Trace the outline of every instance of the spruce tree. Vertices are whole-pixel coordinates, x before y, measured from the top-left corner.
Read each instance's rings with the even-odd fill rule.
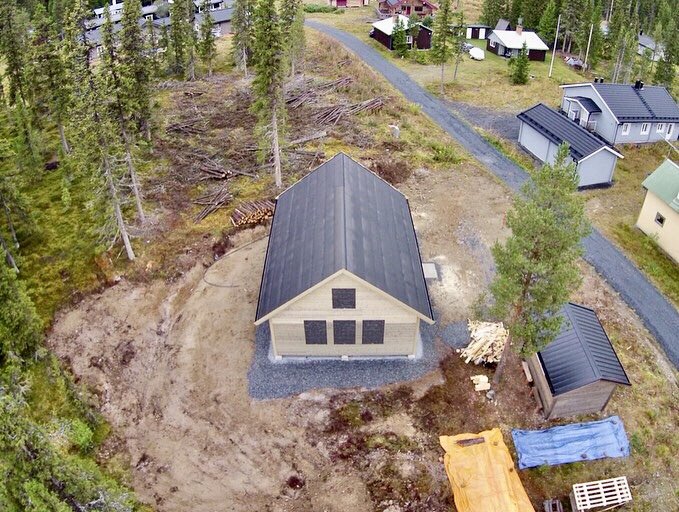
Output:
[[[543,0],[522,0],[522,7],[521,14],[523,18],[524,25],[529,28],[537,30],[543,13],[548,3]]]
[[[267,161],[272,157],[276,187],[282,188],[282,169],[280,144],[284,130],[284,115],[282,91],[284,70],[284,54],[281,31],[278,14],[274,3],[267,0],[258,0],[256,6],[254,14],[254,48],[255,78],[253,84],[253,88],[255,96],[254,109],[258,117],[258,124],[257,128],[260,148],[260,161]]]
[[[492,249],[496,267],[496,275],[490,287],[493,300],[491,311],[495,316],[506,320],[511,339],[507,341],[502,359],[496,371],[494,382],[499,382],[504,366],[506,353],[511,341],[523,357],[528,357],[541,349],[554,339],[561,327],[560,311],[581,280],[577,261],[582,253],[581,241],[589,232],[590,228],[584,210],[584,198],[577,193],[578,177],[574,164],[570,162],[568,146],[564,144],[559,148],[553,164],[546,164],[531,173],[531,179],[514,199],[512,208],[507,214],[507,224],[512,233],[504,244],[497,243]]]
[[[523,4],[524,0],[511,0],[511,4],[509,10],[509,20],[513,25],[517,25],[521,18],[523,24]]]
[[[442,0],[434,20],[434,26],[431,51],[432,62],[441,66],[440,81],[440,90],[442,96],[444,93],[444,66],[453,54],[454,36],[451,30],[453,22],[450,0]]]
[[[519,50],[517,58],[512,58],[509,62],[511,68],[512,68],[510,76],[512,84],[517,85],[523,85],[527,83],[529,78],[530,63],[528,56],[528,50],[525,41],[521,50]]]
[[[481,21],[486,24],[494,28],[499,20],[499,19],[508,17],[508,10],[507,0],[484,0],[482,10]]]
[[[202,17],[199,29],[198,52],[203,64],[207,66],[208,70],[208,76],[212,76],[212,67],[214,59],[216,55],[216,43],[213,31],[213,22],[209,10],[210,3],[209,0],[203,0],[202,11]]]
[[[70,97],[69,85],[65,78],[64,69],[61,52],[61,42],[55,23],[48,15],[42,4],[37,4],[34,11],[26,74],[28,84],[32,91],[33,111],[42,115],[49,116],[57,127],[63,153],[70,154],[70,146],[66,137],[64,124]]]
[[[407,34],[407,30],[405,26],[400,17],[399,17],[394,24],[392,32],[392,48],[396,55],[402,58],[406,57],[408,53]]]
[[[663,53],[662,57],[657,63],[654,78],[655,83],[666,87],[671,90],[676,76],[676,66],[679,65],[679,35],[676,24],[674,19],[670,19],[665,28],[666,38],[662,41],[663,47]]]
[[[419,16],[415,13],[410,15],[408,22],[408,32],[412,39],[412,49],[417,51],[417,42],[421,29],[421,22]]]
[[[0,55],[4,60],[4,76],[9,84],[8,95],[10,105],[20,102],[25,106],[30,105],[30,91],[26,84],[25,70],[27,57],[26,53],[28,32],[27,27],[26,12],[18,7],[16,0],[1,0],[0,5]]]
[[[171,18],[172,22],[170,28],[170,48],[172,53],[170,61],[172,70],[175,74],[184,75],[187,70],[187,58],[189,54],[189,47],[191,43],[193,27],[190,25],[188,15],[188,7],[189,1],[193,7],[191,0],[176,0],[171,6]]]
[[[244,72],[246,77],[248,74],[248,65],[253,55],[254,49],[254,20],[255,0],[235,0],[232,21],[232,30],[233,34],[232,43],[232,58],[235,65]]]
[[[151,138],[151,77],[149,71],[152,65],[149,49],[144,39],[142,28],[139,24],[142,12],[140,0],[126,0],[124,4],[118,43],[117,53],[120,71],[120,95],[125,113],[133,123],[133,128],[144,136],[148,142]]]
[[[456,80],[459,64],[464,54],[464,45],[466,41],[466,26],[463,13],[461,10],[456,16],[456,22],[453,29],[453,46],[452,48],[455,61],[453,80]]]
[[[549,0],[540,18],[538,26],[538,31],[539,35],[547,44],[551,46],[556,36],[556,29],[558,18],[558,8],[555,0]]]
[[[286,56],[285,65],[290,70],[290,74],[294,75],[297,64],[302,60],[306,43],[304,29],[304,14],[302,0],[283,0],[281,6],[281,22],[283,41]]]

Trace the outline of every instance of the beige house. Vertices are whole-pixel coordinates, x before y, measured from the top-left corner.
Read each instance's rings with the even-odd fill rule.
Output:
[[[636,226],[646,234],[655,238],[659,246],[674,260],[679,264],[679,165],[668,159],[659,166],[651,175],[646,178],[642,184],[647,191]]]
[[[598,412],[603,411],[618,385],[631,385],[627,375],[608,337],[593,310],[574,303],[568,303],[562,310],[563,321],[561,331],[554,341],[527,361],[528,365],[545,418],[550,419]]]
[[[269,323],[273,356],[278,357],[353,357],[416,356],[420,346],[419,322],[434,323],[416,236],[407,200],[398,190],[344,154],[340,154],[319,167],[280,195],[276,203],[262,279],[255,324]]]

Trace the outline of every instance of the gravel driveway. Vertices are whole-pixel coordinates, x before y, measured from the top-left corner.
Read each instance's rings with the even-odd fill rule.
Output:
[[[516,144],[519,136],[519,121],[516,116],[518,113],[502,111],[458,101],[450,100],[446,102],[455,113],[460,115],[468,122],[485,130],[491,131],[498,136],[512,143]]]
[[[514,191],[518,191],[528,177],[526,173],[478,135],[471,126],[453,114],[442,101],[431,95],[404,72],[386,59],[378,52],[354,36],[333,27],[308,19],[307,25],[339,41],[358,56],[368,65],[381,74],[410,101],[420,105],[423,111],[452,137],[465,147],[476,159],[501,179]],[[679,367],[679,312],[646,278],[631,261],[598,231],[594,230],[592,234],[584,240],[585,258],[609,283],[638,315],[663,348],[674,365]]]

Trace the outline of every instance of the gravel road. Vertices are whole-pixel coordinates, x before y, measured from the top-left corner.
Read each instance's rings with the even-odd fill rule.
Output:
[[[396,66],[383,57],[380,53],[354,36],[333,27],[308,19],[307,25],[337,40],[383,76],[410,101],[420,105],[423,111],[452,137],[465,147],[476,159],[502,180],[514,191],[518,191],[528,177],[526,173],[477,134],[471,126],[452,113],[441,100],[434,97]],[[646,278],[631,261],[598,231],[594,230],[592,234],[584,240],[585,258],[608,282],[640,317],[645,325],[658,341],[674,365],[679,368],[679,312]]]

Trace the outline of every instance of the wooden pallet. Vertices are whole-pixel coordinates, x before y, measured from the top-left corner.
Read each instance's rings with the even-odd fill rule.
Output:
[[[563,507],[559,499],[555,499],[544,500],[543,504],[544,512],[563,512]]]
[[[626,477],[624,476],[605,480],[582,483],[573,485],[573,489],[570,495],[572,511],[579,512],[606,507],[610,507],[605,510],[610,510],[633,500]]]

